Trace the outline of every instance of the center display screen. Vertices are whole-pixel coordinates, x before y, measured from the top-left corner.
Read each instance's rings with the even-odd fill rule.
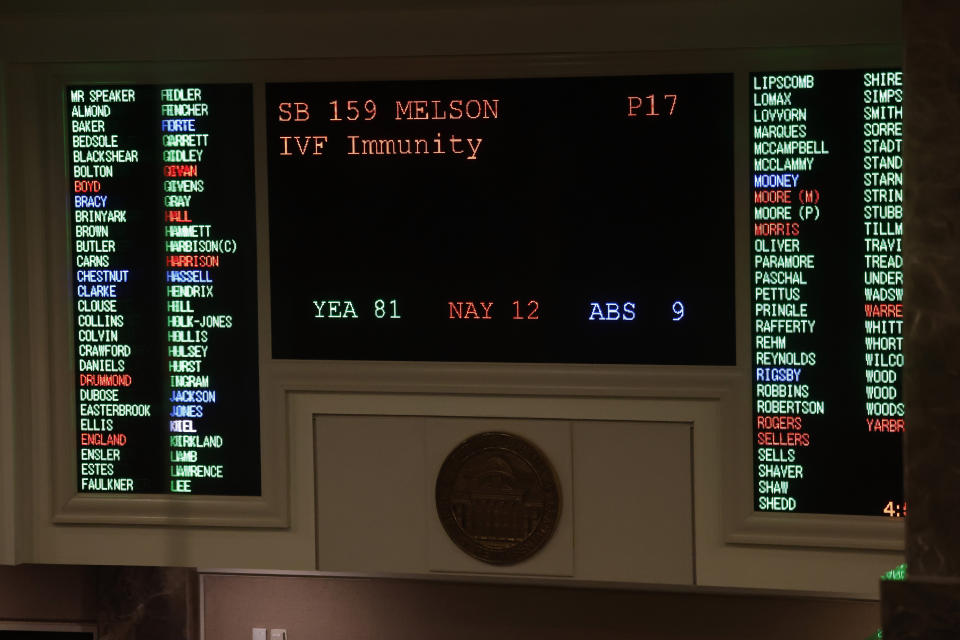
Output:
[[[266,84],[273,358],[314,359],[735,365],[732,74],[662,76],[442,81]]]

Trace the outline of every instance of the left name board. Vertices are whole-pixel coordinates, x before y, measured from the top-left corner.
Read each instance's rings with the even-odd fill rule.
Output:
[[[71,256],[78,492],[161,493],[260,495],[259,391],[255,211],[254,196],[252,86],[251,85],[97,85],[67,87],[64,98]]]

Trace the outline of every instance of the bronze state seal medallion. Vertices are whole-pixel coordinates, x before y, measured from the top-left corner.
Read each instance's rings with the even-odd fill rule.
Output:
[[[549,540],[556,528],[560,509],[559,485],[554,470],[546,457],[532,444],[519,436],[497,432],[485,432],[470,437],[455,448],[448,456],[441,467],[436,484],[436,501],[439,518],[446,532],[455,544],[472,557],[491,564],[502,565],[515,564],[532,556]]]

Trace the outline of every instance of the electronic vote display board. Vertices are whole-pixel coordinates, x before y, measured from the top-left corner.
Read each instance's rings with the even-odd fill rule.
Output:
[[[252,85],[130,86],[68,86],[65,115],[72,253],[78,471],[78,491],[260,495],[258,348],[255,209],[253,195]]]
[[[321,359],[735,365],[733,166],[733,75],[696,75],[446,81],[266,84],[271,261],[272,351],[275,358]]]
[[[865,70],[757,73],[750,75],[751,175],[751,328],[752,332],[755,505],[756,510],[903,517],[906,513],[902,476],[902,435],[905,425],[901,378],[903,362],[903,262],[901,246],[903,216],[902,131],[902,73],[897,70]]]
[[[734,142],[733,74],[267,84],[264,90],[271,316],[270,350],[274,359],[736,365],[734,287]],[[249,84],[69,86],[65,94],[72,261],[79,491],[258,495],[260,491],[256,243],[268,241],[255,225],[252,88]],[[902,260],[901,79],[897,70],[835,70],[749,74],[749,252],[754,508],[763,511],[903,516],[905,512],[901,474]]]

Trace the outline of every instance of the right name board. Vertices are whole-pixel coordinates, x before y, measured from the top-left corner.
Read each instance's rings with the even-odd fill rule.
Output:
[[[751,182],[750,275],[754,442],[754,508],[759,511],[905,516],[902,474],[902,435],[905,425],[902,389],[903,343],[903,274],[902,71],[865,69],[750,74]]]

